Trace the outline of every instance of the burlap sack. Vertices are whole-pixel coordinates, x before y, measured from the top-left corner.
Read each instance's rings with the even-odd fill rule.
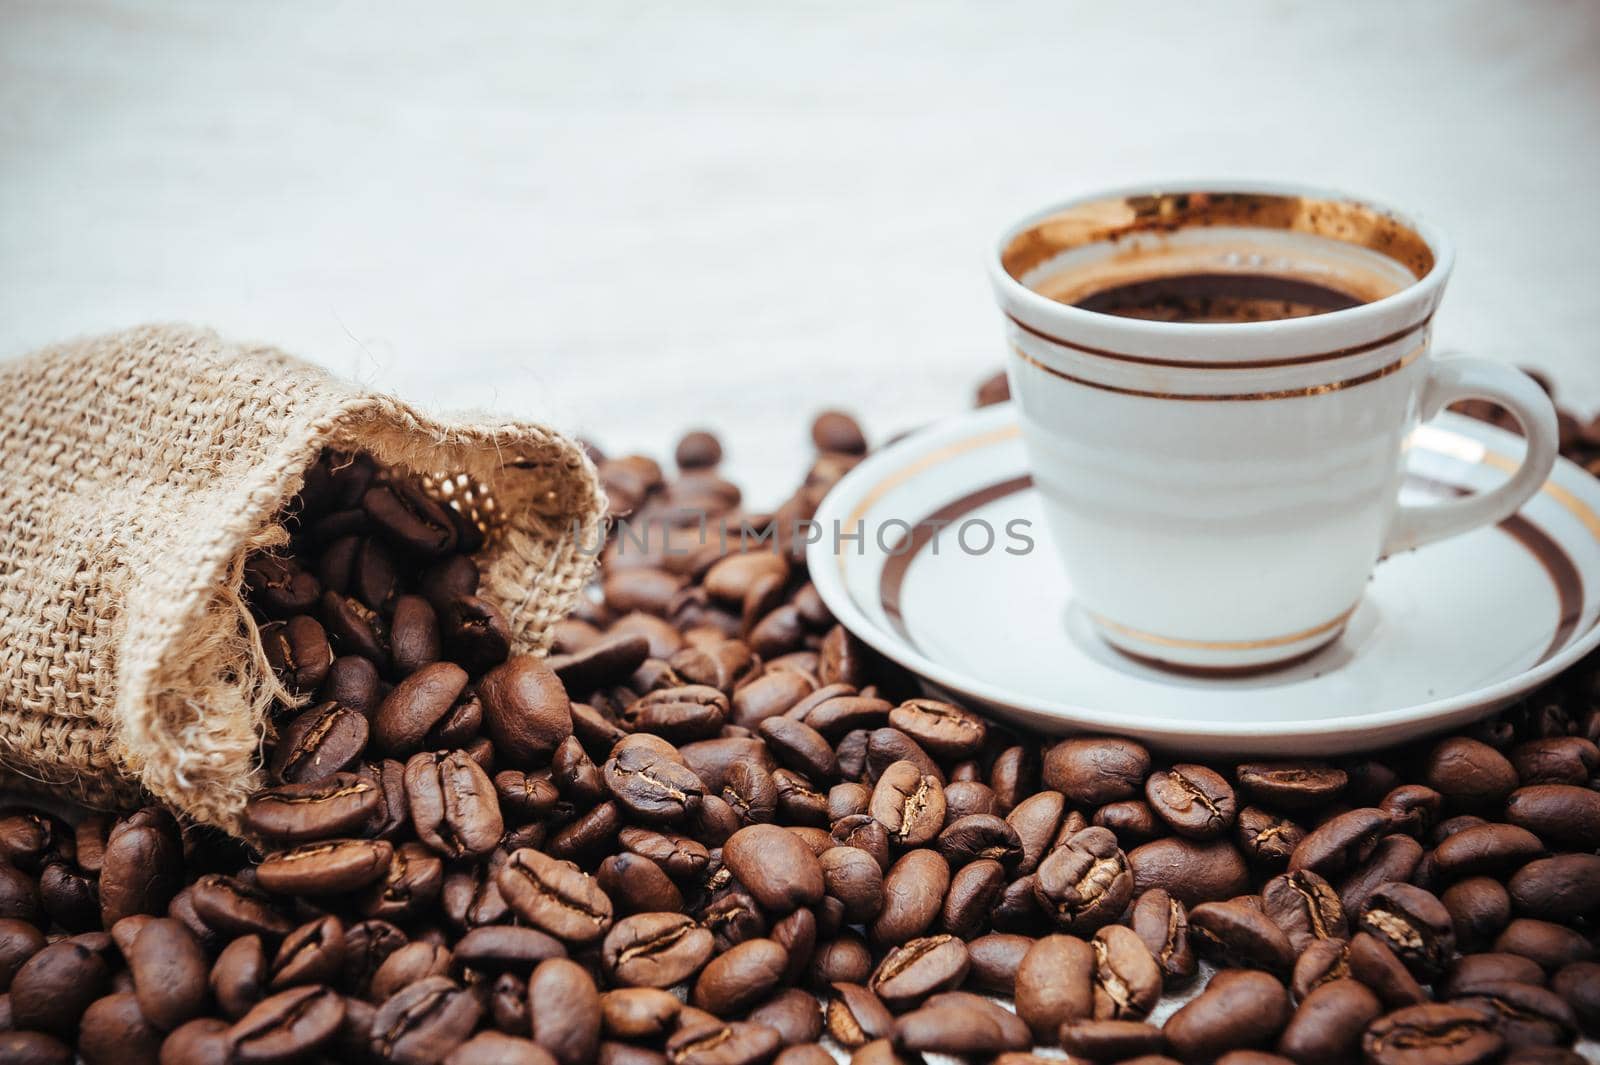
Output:
[[[380,461],[422,473],[452,473],[457,498],[477,504],[498,523],[480,559],[483,592],[505,611],[520,650],[542,652],[588,578],[593,561],[578,545],[591,543],[605,518],[594,467],[574,442],[534,424],[484,421],[445,423],[274,350],[229,345],[208,331],[179,327],[147,327],[49,349],[0,367],[0,787],[48,790],[97,807],[126,806],[153,796],[200,821],[231,827],[246,797],[260,783],[259,747],[271,701],[285,695],[263,661],[254,626],[240,599],[243,558],[254,549],[285,542],[286,534],[273,520],[323,447],[369,451]]]

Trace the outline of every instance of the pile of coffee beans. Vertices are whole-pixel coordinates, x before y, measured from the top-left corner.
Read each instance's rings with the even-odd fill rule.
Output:
[[[818,457],[805,482],[774,514],[745,513],[738,488],[717,475],[721,444],[701,431],[677,444],[675,477],[640,455],[600,461],[614,510],[660,535],[608,545],[594,594],[562,625],[548,660],[512,654],[506,619],[480,592],[474,557],[486,534],[422,485],[359,456],[325,455],[289,514],[290,550],[251,559],[246,580],[267,656],[289,694],[262,751],[270,785],[248,804],[241,842],[153,809],[75,821],[15,807],[0,817],[0,1061],[40,1065],[277,1065],[303,1061],[470,1065],[732,1065],[914,1062],[931,1053],[1019,1065],[1066,1053],[1090,1061],[1419,1065],[1578,1061],[1574,1041],[1600,1032],[1600,662],[1590,660],[1509,712],[1461,734],[1371,756],[1332,761],[1170,762],[1128,738],[1031,736],[934,698],[835,624],[808,579],[792,526],[868,448],[854,420],[831,412],[813,424]],[[778,533],[751,549],[702,537],[696,514]]]

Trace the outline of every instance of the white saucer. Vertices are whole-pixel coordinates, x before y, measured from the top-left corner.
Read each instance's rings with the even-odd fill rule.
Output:
[[[1475,720],[1540,685],[1600,643],[1600,481],[1563,459],[1542,491],[1512,520],[1381,562],[1343,637],[1297,666],[1247,678],[1198,678],[1166,672],[1129,659],[1103,643],[1075,608],[1031,482],[1012,407],[1003,403],[938,423],[889,446],[860,464],[829,493],[815,516],[823,535],[807,552],[811,576],[825,603],[849,630],[950,698],[1047,731],[1113,731],[1200,755],[1331,755],[1385,746]],[[1521,461],[1521,438],[1472,419],[1446,413],[1412,437],[1407,498],[1452,495],[1491,488]],[[995,532],[995,547],[984,552],[984,523]],[[835,541],[835,529],[851,534],[859,527],[862,538]],[[935,538],[929,521],[951,521]],[[967,522],[966,547],[956,536]]]

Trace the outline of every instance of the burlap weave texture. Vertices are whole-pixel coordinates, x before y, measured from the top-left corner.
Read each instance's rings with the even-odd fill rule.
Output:
[[[272,700],[285,696],[263,661],[254,625],[240,598],[243,559],[250,551],[286,542],[287,534],[275,519],[323,448],[367,451],[381,462],[487,489],[500,524],[479,558],[483,594],[503,609],[520,651],[546,652],[554,626],[581,593],[594,563],[578,546],[593,543],[604,520],[604,500],[592,465],[575,442],[535,424],[483,420],[444,422],[272,349],[231,345],[204,329],[153,325],[54,347],[0,366],[0,772],[0,786],[47,790],[94,806],[121,807],[153,796],[198,821],[232,827],[247,795],[260,785],[259,748]]]

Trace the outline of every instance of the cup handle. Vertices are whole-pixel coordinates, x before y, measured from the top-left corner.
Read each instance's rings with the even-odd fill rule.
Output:
[[[1421,399],[1422,420],[1430,419],[1448,405],[1462,399],[1487,399],[1509,409],[1522,428],[1528,445],[1522,463],[1508,481],[1493,490],[1442,503],[1399,506],[1382,553],[1387,556],[1503,520],[1517,511],[1546,482],[1558,453],[1558,428],[1554,405],[1542,388],[1524,373],[1500,363],[1478,357],[1454,357],[1433,362]]]

